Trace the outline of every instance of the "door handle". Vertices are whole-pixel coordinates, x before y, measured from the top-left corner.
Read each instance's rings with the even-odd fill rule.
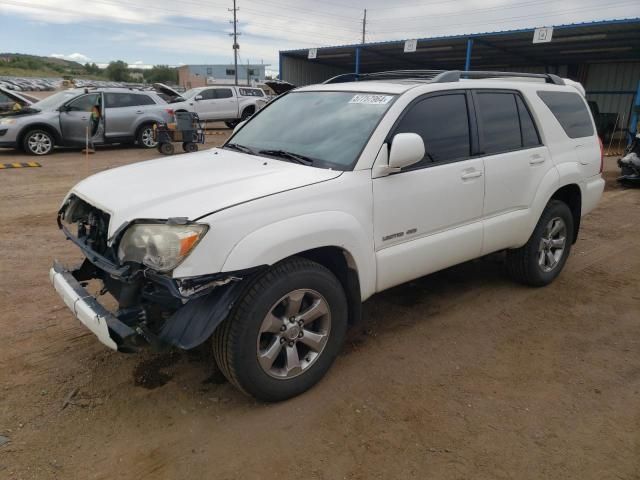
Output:
[[[537,154],[535,154],[530,157],[529,162],[532,165],[540,164],[545,162],[545,160],[546,160],[544,156]]]
[[[135,112],[136,114],[140,114],[144,113],[144,112],[140,110]]]
[[[477,178],[481,176],[482,176],[482,171],[476,170],[472,170],[474,171],[468,171],[464,173],[462,173],[461,178],[461,179],[466,180]]]
[[[80,118],[82,119],[80,120],[86,120],[89,118],[85,116]]]

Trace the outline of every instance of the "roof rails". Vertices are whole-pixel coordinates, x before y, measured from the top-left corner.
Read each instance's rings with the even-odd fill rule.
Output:
[[[394,71],[388,71],[362,74],[354,73],[342,74],[329,79],[323,83],[325,84],[351,82],[356,81],[405,79],[427,81],[430,83],[440,83],[457,82],[462,78],[473,79],[510,78],[529,78],[544,79],[546,83],[558,85],[565,85],[564,80],[556,75],[552,74],[542,74],[511,72],[487,71],[467,71],[453,70],[449,71],[441,70],[396,70]]]

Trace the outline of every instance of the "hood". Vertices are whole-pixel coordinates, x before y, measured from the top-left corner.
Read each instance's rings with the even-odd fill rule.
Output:
[[[7,96],[12,100],[20,103],[24,106],[26,105],[30,105],[34,103],[33,97],[23,94],[12,91],[2,87],[0,87],[0,92]]]
[[[181,97],[181,94],[172,88],[164,84],[160,83],[154,83],[153,86],[155,90],[171,98]]]
[[[109,238],[123,223],[138,219],[165,219],[173,217],[185,217],[192,221],[225,208],[269,195],[335,178],[343,172],[306,166],[215,148],[193,154],[179,155],[138,163],[101,172],[78,183],[70,192],[111,215],[109,227]]]
[[[280,95],[289,91],[296,88],[296,86],[290,83],[282,81],[265,81],[264,84],[271,88],[276,94],[276,95]]]

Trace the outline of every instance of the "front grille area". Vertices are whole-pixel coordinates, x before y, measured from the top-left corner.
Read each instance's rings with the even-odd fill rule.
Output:
[[[99,254],[108,257],[108,248],[107,244],[110,215],[84,201],[73,194],[60,211],[60,218],[70,232],[76,234],[78,239],[84,242],[90,249]]]

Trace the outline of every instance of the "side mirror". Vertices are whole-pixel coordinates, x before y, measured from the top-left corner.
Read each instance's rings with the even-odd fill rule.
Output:
[[[392,141],[388,164],[390,169],[397,170],[410,166],[422,160],[425,154],[425,146],[422,137],[415,133],[400,133],[395,135]]]
[[[195,101],[199,101],[203,99],[203,96],[201,95],[196,95],[194,99]]]
[[[248,121],[246,120],[243,121],[237,124],[234,128],[232,133],[234,134],[243,127],[243,125]]]
[[[61,112],[68,112],[70,111],[70,107],[67,105],[61,105],[58,110]]]

